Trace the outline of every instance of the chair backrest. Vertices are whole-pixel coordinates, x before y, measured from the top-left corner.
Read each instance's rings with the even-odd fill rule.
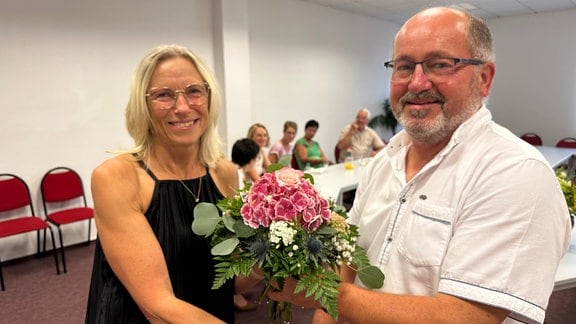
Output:
[[[23,179],[15,175],[7,173],[0,174],[0,212],[4,212],[26,207],[29,207],[32,215],[35,215],[32,203],[31,202],[31,197],[29,187]]]
[[[295,151],[292,155],[291,160],[291,166],[292,168],[297,170],[299,169],[298,164],[296,159],[296,155]]]
[[[340,161],[340,151],[341,151],[338,146],[337,144],[334,149],[334,154],[336,163],[339,163]]]
[[[83,184],[81,178],[77,172],[70,168],[66,167],[57,167],[48,171],[43,177],[41,183],[41,189],[42,199],[44,204],[49,203],[62,202],[81,197],[82,198],[86,207],[86,199]]]
[[[576,148],[576,139],[571,137],[567,137],[560,140],[556,145],[556,147],[567,148]]]
[[[530,132],[522,135],[520,138],[534,146],[540,146],[542,145],[542,141],[540,136],[535,133]]]

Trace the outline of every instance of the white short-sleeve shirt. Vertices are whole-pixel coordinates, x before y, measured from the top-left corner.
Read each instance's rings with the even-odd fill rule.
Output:
[[[512,311],[506,321],[543,322],[549,297],[553,289],[557,267],[569,244],[570,238],[570,222],[567,207],[553,171],[543,156],[533,147],[491,120],[491,113],[483,106],[472,118],[459,127],[445,148],[406,184],[405,177],[405,157],[410,144],[407,134],[403,131],[396,135],[368,166],[358,187],[354,204],[350,216],[350,222],[359,226],[360,233],[359,244],[365,248],[372,264],[380,267],[386,276],[382,292],[418,295],[434,295],[439,292],[503,308]]]

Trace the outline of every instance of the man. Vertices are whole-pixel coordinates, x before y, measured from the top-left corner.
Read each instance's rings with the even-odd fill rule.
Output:
[[[384,148],[385,145],[376,132],[367,125],[370,119],[370,112],[366,108],[362,108],[357,113],[355,121],[351,124],[345,126],[342,131],[337,146],[342,151],[350,147],[354,158],[359,158],[373,156],[379,151]],[[340,154],[337,162],[343,162],[346,154]]]
[[[468,14],[450,8],[432,8],[420,12],[405,23],[395,37],[392,61],[385,63],[391,70],[391,101],[395,115],[404,128],[368,166],[359,185],[355,202],[350,215],[350,222],[359,225],[360,237],[358,244],[366,249],[372,264],[381,268],[387,277],[380,291],[369,291],[352,282],[356,274],[348,268],[342,270],[338,301],[340,318],[352,323],[484,323],[543,322],[557,267],[569,244],[570,236],[569,214],[552,169],[537,150],[491,120],[491,115],[484,102],[489,93],[495,72],[490,33],[484,22]],[[317,306],[299,295],[289,295],[293,282],[280,294],[270,294],[273,298],[289,300],[302,305]],[[319,309],[315,314],[315,323],[328,323],[329,317]]]

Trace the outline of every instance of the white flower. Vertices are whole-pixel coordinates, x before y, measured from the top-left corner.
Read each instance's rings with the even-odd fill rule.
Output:
[[[286,247],[293,243],[295,234],[298,232],[291,227],[289,223],[282,221],[277,222],[272,222],[269,228],[270,232],[270,241],[274,243],[278,243],[281,241]]]

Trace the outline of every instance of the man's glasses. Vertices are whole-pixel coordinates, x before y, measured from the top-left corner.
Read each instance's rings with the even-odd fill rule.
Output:
[[[192,84],[187,86],[181,90],[175,90],[168,88],[154,88],[148,91],[146,95],[155,105],[159,109],[166,110],[171,109],[175,106],[179,93],[182,93],[190,105],[198,106],[206,103],[211,89],[207,83],[201,84]]]
[[[441,77],[453,74],[461,67],[468,65],[480,65],[486,63],[483,61],[475,59],[453,58],[431,58],[426,60],[418,62],[415,62],[407,60],[397,60],[389,61],[384,63],[385,67],[392,70],[392,79],[398,81],[406,81],[410,79],[416,67],[416,65],[421,64],[424,72],[427,76]]]

